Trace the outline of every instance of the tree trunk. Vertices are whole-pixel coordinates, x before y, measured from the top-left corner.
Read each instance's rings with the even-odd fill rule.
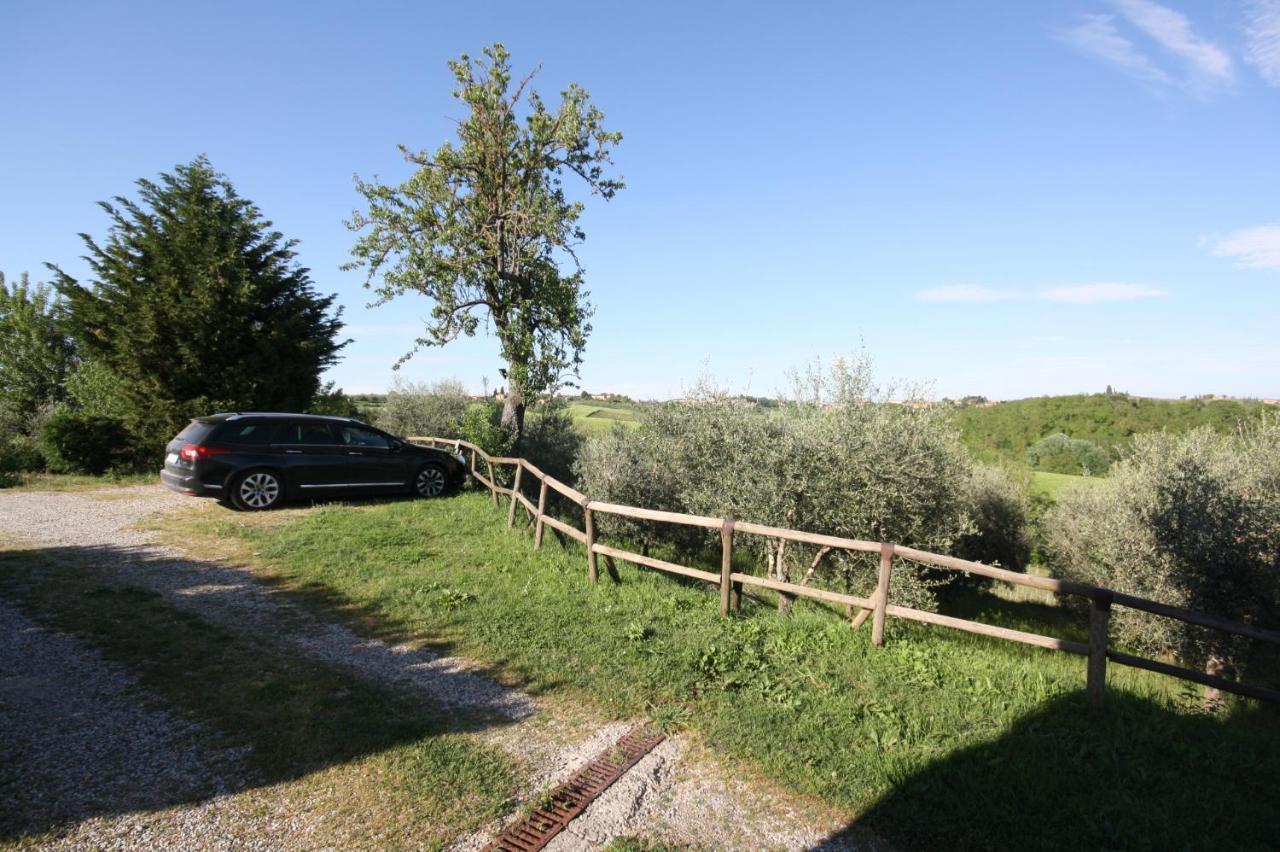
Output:
[[[508,370],[508,385],[501,415],[500,425],[507,433],[511,440],[509,453],[513,456],[519,456],[526,407],[522,389],[510,378],[514,371]]]
[[[775,579],[785,582],[789,582],[788,570],[785,561],[785,554],[786,540],[779,540],[775,556],[775,568],[774,572]],[[778,595],[777,609],[780,614],[790,614],[794,604],[795,596],[779,590]]]
[[[1203,693],[1203,706],[1206,711],[1213,711],[1221,707],[1224,701],[1224,696],[1222,690],[1205,685]],[[1222,676],[1227,668],[1227,662],[1223,657],[1212,652],[1206,664],[1205,673],[1214,676]]]

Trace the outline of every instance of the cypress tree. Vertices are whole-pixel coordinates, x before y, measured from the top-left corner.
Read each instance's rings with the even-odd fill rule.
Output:
[[[93,278],[84,285],[51,264],[69,311],[71,328],[86,355],[116,374],[125,389],[128,428],[147,445],[161,444],[189,417],[218,410],[303,410],[320,390],[320,373],[338,360],[341,310],[332,311],[335,295],[320,296],[314,288],[307,269],[295,262],[295,240],[286,240],[251,202],[237,195],[230,182],[202,156],[154,180],[138,179],[137,200],[121,197],[99,204],[112,220],[106,240],[101,243],[82,233]]]

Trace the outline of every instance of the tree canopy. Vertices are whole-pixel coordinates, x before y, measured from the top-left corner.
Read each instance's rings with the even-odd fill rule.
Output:
[[[93,278],[84,285],[53,265],[59,291],[67,298],[71,328],[86,355],[118,377],[127,399],[128,425],[141,440],[165,440],[184,418],[218,409],[305,410],[319,388],[320,373],[339,358],[340,309],[331,313],[334,297],[317,294],[306,269],[295,262],[294,241],[285,239],[250,201],[238,196],[231,183],[202,156],[154,180],[140,179],[137,200],[121,197],[99,204],[112,220],[106,241],[101,243],[82,233]]]
[[[379,305],[406,293],[422,293],[435,301],[430,320],[406,359],[422,346],[441,346],[490,322],[499,341],[508,389],[501,423],[519,441],[527,398],[557,385],[566,370],[577,371],[588,334],[591,311],[574,248],[586,238],[578,223],[585,205],[567,196],[563,179],[579,178],[590,192],[609,200],[624,184],[605,173],[621,134],[604,129],[604,116],[581,87],[571,83],[561,94],[560,104],[551,110],[529,85],[537,69],[513,84],[508,51],[496,43],[477,61],[466,55],[449,63],[457,84],[453,95],[467,105],[468,115],[457,123],[457,142],[446,142],[433,152],[399,148],[416,171],[398,187],[361,179],[356,186],[368,205],[367,212],[354,212],[347,225],[360,235],[347,268],[367,269],[366,286],[376,286]]]
[[[63,307],[56,297],[56,292],[47,285],[31,283],[25,272],[11,287],[0,271],[0,421],[1,431],[26,430],[41,406],[60,397],[63,384],[72,361],[73,348],[65,333]]]

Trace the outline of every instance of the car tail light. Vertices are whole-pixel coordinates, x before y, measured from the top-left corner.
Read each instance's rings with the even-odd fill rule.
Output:
[[[182,448],[179,454],[184,459],[193,462],[200,460],[206,460],[214,455],[228,453],[231,451],[225,448],[196,444],[186,444]]]

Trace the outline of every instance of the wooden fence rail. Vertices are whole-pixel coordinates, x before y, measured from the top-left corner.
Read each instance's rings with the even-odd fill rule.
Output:
[[[523,507],[535,525],[534,548],[541,548],[544,528],[548,527],[586,545],[589,581],[598,582],[598,555],[719,585],[722,615],[738,609],[744,585],[765,588],[793,597],[802,597],[842,605],[862,613],[853,621],[856,627],[871,613],[873,645],[883,645],[885,624],[889,616],[1087,657],[1087,695],[1094,706],[1103,704],[1107,662],[1148,670],[1253,698],[1280,703],[1280,690],[1238,682],[1227,678],[1124,653],[1109,647],[1110,608],[1117,605],[1279,645],[1280,632],[1218,617],[1074,581],[1035,576],[892,543],[874,542],[780,528],[736,520],[670,512],[590,500],[585,494],[552,477],[522,458],[492,457],[470,442],[430,437],[412,437],[407,440],[470,452],[468,468],[473,478],[489,489],[496,507],[500,494],[509,496],[507,525],[513,527],[517,503]],[[1087,598],[1090,602],[1087,644],[938,614],[890,603],[890,584],[895,559],[981,576],[1014,585]],[[868,598],[732,571],[733,540],[737,532],[839,550],[879,554],[876,591]],[[658,559],[596,542],[595,517],[598,513],[719,531],[722,551],[721,570],[717,573]],[[549,490],[559,493],[583,511],[583,530],[551,515],[547,507]],[[513,466],[512,487],[498,484],[494,465]],[[519,490],[529,476],[540,484],[536,505]],[[480,474],[477,463],[483,460],[488,476]]]

